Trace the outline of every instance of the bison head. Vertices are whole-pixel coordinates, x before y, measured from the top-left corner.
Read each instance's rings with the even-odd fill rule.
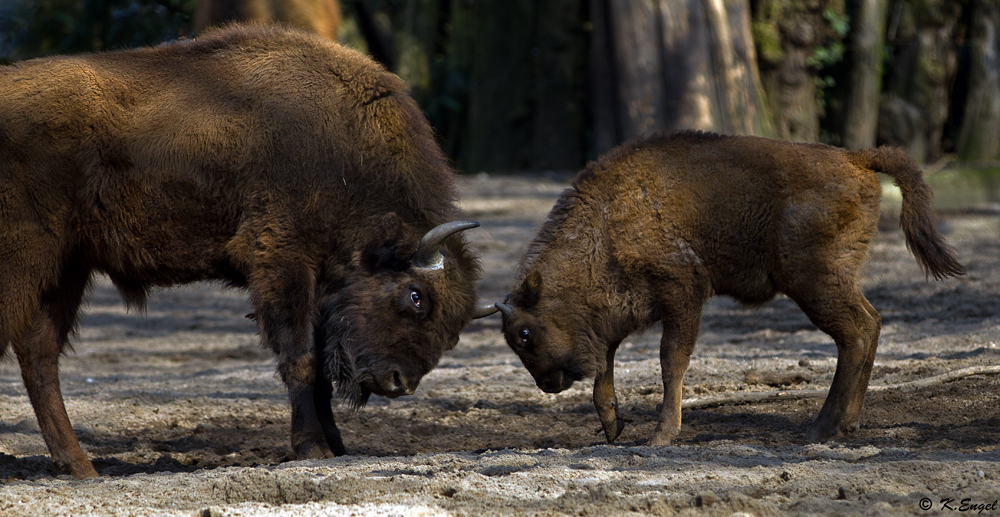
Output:
[[[383,217],[380,224],[380,235],[355,256],[354,266],[341,287],[321,304],[320,322],[317,326],[317,340],[326,377],[337,385],[337,395],[355,408],[363,406],[371,394],[392,397],[413,393],[423,376],[436,366],[442,354],[457,344],[460,332],[471,319],[495,312],[495,308],[477,309],[474,284],[479,275],[478,261],[458,232],[479,226],[476,222],[452,222],[441,225],[421,235],[393,212]]]
[[[569,388],[574,382],[595,375],[597,367],[592,354],[587,349],[587,343],[593,341],[585,335],[588,325],[578,320],[581,311],[574,309],[574,301],[567,297],[545,293],[542,275],[536,270],[527,275],[504,303],[497,303],[496,307],[503,313],[503,333],[508,344],[519,357],[534,379],[538,387],[547,393],[557,393]]]

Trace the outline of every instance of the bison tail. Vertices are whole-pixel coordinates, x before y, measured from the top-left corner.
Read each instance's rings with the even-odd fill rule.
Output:
[[[854,153],[854,161],[859,166],[886,174],[892,177],[901,191],[903,199],[900,216],[900,224],[905,236],[907,248],[914,254],[926,275],[932,275],[936,279],[964,275],[967,271],[957,260],[954,249],[945,242],[943,236],[937,231],[937,223],[931,205],[933,194],[929,186],[923,178],[923,174],[917,163],[899,149],[883,146],[876,149],[866,149]]]

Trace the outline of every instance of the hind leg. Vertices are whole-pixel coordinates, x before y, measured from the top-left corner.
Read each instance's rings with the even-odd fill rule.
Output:
[[[879,315],[854,285],[844,289],[840,283],[832,282],[821,288],[823,284],[813,284],[813,288],[806,294],[789,293],[815,325],[833,338],[837,347],[838,357],[834,378],[826,400],[816,420],[809,430],[808,439],[815,442],[838,438],[857,428],[878,343],[881,323]]]
[[[79,445],[66,412],[61,392],[58,371],[59,356],[68,342],[68,337],[74,326],[76,316],[89,276],[89,271],[79,269],[64,272],[58,288],[43,295],[40,308],[35,313],[24,336],[12,343],[18,360],[23,381],[36,416],[42,434],[55,467],[78,478],[96,478],[97,473]]]
[[[867,391],[877,350],[881,327],[881,318],[879,314],[859,291],[858,296],[870,319],[863,319],[867,325],[867,331],[869,338],[869,345],[866,351],[866,355],[859,381],[857,385],[845,416],[844,423],[852,430],[856,430]]]

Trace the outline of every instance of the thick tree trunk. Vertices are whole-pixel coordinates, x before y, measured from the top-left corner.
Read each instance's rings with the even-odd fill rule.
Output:
[[[948,0],[897,0],[892,6],[889,17],[887,42],[893,51],[893,57],[885,74],[886,87],[881,100],[878,127],[878,142],[903,148],[912,157],[921,163],[936,160],[943,154],[942,141],[945,125],[948,120],[952,87],[956,78],[957,58],[956,32],[962,12],[961,4]]]
[[[709,32],[712,37],[712,50],[715,76],[722,116],[719,125],[725,133],[767,136],[773,136],[773,127],[758,69],[755,48],[752,37],[749,3],[745,0],[705,0]]]
[[[785,0],[760,0],[753,21],[754,38],[757,49],[762,81],[773,117],[775,136],[780,139],[803,142],[818,142],[820,135],[820,117],[823,111],[818,98],[818,84],[821,68],[839,61],[842,47],[842,37],[827,18],[828,13],[838,17],[844,17],[844,0],[824,0],[817,2],[800,2]]]
[[[468,138],[459,159],[461,166],[470,170],[576,169],[583,165],[583,76],[584,48],[582,31],[583,15],[580,3],[574,0],[553,0],[542,2],[531,0],[480,0],[474,3],[456,2],[456,9],[468,11],[462,15],[470,28],[466,40],[470,48],[468,103]]]
[[[194,31],[200,33],[212,26],[218,26],[237,21],[250,21],[262,23],[271,22],[279,22],[314,32],[328,39],[336,40],[341,20],[339,6],[337,0],[199,0],[194,15]]]
[[[878,111],[881,82],[884,38],[888,5],[888,0],[856,0],[848,54],[851,64],[848,82],[849,93],[845,109],[843,136],[843,147],[854,150],[875,146],[876,141]]]
[[[996,0],[978,0],[973,3],[973,12],[969,43],[970,54],[968,95],[956,149],[959,158],[966,161],[988,161],[1000,158],[1000,33],[1000,3]]]
[[[591,15],[594,26],[591,45],[591,96],[596,150],[600,153],[625,140],[658,130],[699,129],[740,134],[771,135],[771,126],[757,67],[750,29],[748,0],[631,0],[627,2],[592,0]]]

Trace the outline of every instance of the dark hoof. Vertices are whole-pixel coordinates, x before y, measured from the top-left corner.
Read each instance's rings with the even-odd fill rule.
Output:
[[[606,439],[608,443],[613,443],[623,430],[625,426],[624,418],[618,417],[613,422],[603,423],[602,421],[602,426]]]

